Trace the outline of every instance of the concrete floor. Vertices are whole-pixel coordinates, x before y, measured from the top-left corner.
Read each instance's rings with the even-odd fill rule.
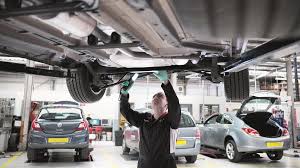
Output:
[[[0,159],[0,168],[34,168],[32,167],[41,168],[69,168],[102,168],[136,168],[137,163],[137,159],[134,155],[126,156],[121,155],[121,147],[115,147],[112,142],[98,142],[92,145],[96,148],[92,153],[94,160],[89,162],[73,162],[73,152],[67,151],[53,152],[48,162],[34,163],[27,163],[26,153],[15,153],[13,157]],[[193,168],[231,168],[235,167],[242,168],[251,168],[255,166],[259,168],[300,168],[300,159],[298,158],[284,157],[281,161],[275,162],[270,161],[265,155],[260,155],[264,158],[250,159],[246,160],[240,163],[230,163],[226,158],[216,159],[201,155],[198,155],[198,160],[193,164],[186,164],[184,158],[179,158],[177,165],[178,168],[188,167]]]

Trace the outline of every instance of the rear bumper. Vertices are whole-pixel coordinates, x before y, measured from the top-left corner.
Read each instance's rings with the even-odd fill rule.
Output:
[[[195,146],[192,148],[176,148],[175,152],[175,156],[189,156],[198,155],[200,151],[200,141],[196,141]]]
[[[77,133],[65,135],[52,135],[46,134],[42,132],[31,131],[28,138],[28,147],[35,149],[70,149],[85,148],[89,146],[89,136],[87,131],[85,131]],[[69,142],[67,143],[48,143],[48,138],[69,138]]]
[[[289,149],[290,145],[290,138],[289,136],[285,137],[272,138],[258,137],[254,137],[248,136],[247,139],[239,141],[239,142],[237,145],[238,151],[241,152],[259,152],[276,151],[280,151]],[[283,142],[283,146],[281,147],[267,147],[267,143],[269,142]]]

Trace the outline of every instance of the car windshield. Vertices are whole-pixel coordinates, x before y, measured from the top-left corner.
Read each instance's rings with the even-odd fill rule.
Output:
[[[182,113],[180,122],[179,127],[195,127],[195,123],[194,122],[190,116],[185,114],[183,114]]]
[[[45,108],[41,109],[38,120],[39,119],[46,120],[75,120],[82,119],[82,113],[81,109],[68,107],[54,107],[56,108],[50,107],[52,108]]]
[[[269,97],[265,97],[267,98],[255,98],[251,100],[248,101],[244,106],[241,111],[243,113],[261,112],[272,112],[271,109],[276,108],[277,108],[281,105],[280,101],[281,102],[279,98]]]

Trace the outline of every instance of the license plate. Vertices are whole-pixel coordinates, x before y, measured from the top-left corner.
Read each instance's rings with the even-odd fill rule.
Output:
[[[187,143],[187,141],[185,140],[177,140],[176,143],[176,145],[186,145]]]
[[[69,138],[48,138],[48,143],[68,143],[69,142]]]
[[[266,143],[267,147],[271,148],[274,147],[283,147],[283,142],[268,142]]]

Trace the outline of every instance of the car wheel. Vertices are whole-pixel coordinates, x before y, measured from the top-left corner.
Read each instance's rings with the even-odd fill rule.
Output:
[[[75,100],[78,102],[87,103],[91,103],[95,102],[99,100],[104,96],[105,90],[105,89],[100,90],[102,86],[95,86],[93,83],[93,78],[86,67],[82,66],[75,71],[71,72],[71,78],[67,78],[66,81],[68,89],[70,94],[73,98]]]
[[[130,150],[131,149],[127,147],[125,141],[125,140],[123,137],[122,146],[123,154],[129,154]]]
[[[243,100],[249,97],[249,73],[248,69],[246,69],[239,72],[235,72],[231,73],[228,75],[224,76],[224,81],[225,95],[228,101],[229,100],[234,101],[238,101]]]
[[[282,159],[283,155],[283,151],[276,151],[272,152],[267,152],[267,157],[268,155],[269,159],[274,160],[274,161]]]
[[[195,156],[185,156],[187,163],[195,163],[195,162],[197,159],[197,155],[193,155]]]
[[[82,161],[88,161],[90,156],[90,152],[88,147],[84,148],[79,150],[79,159]]]
[[[242,156],[242,154],[241,153],[237,151],[237,148],[235,142],[232,140],[230,140],[226,142],[225,151],[226,151],[226,155],[229,160],[229,161],[234,162],[239,162],[241,160]]]

